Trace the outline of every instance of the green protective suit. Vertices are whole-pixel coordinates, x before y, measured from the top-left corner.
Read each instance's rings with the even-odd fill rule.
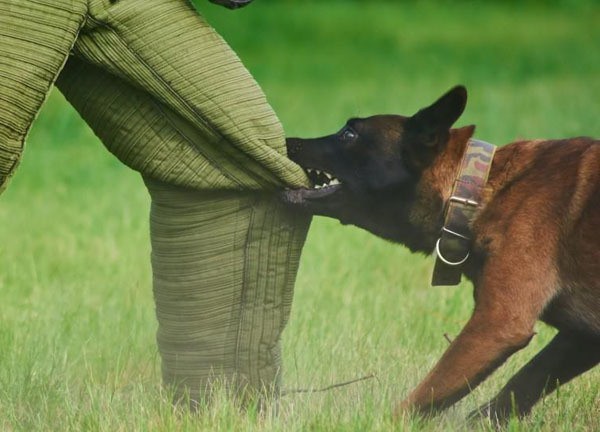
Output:
[[[164,382],[174,388],[178,397],[188,393],[194,401],[203,396],[216,377],[243,388],[277,391],[280,366],[280,337],[289,316],[299,258],[310,221],[308,217],[287,212],[273,194],[280,187],[306,185],[305,173],[286,157],[284,131],[255,81],[221,37],[208,25],[187,0],[0,0],[0,184],[3,188],[18,163],[26,135],[52,85],[56,85],[114,155],[142,175],[152,200],[150,219],[154,294],[158,321],[158,339]]]

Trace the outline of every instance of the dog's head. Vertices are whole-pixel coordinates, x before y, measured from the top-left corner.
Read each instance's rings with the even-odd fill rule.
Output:
[[[407,217],[407,208],[415,201],[419,183],[424,172],[445,149],[450,137],[450,128],[463,112],[467,101],[466,89],[460,85],[451,90],[430,106],[409,117],[398,115],[379,115],[367,118],[350,119],[341,130],[333,135],[312,139],[288,138],[287,143],[288,156],[305,169],[314,187],[310,189],[287,190],[284,194],[284,201],[313,214],[326,216],[338,219],[343,223],[354,224],[390,240],[407,242],[397,236],[398,225],[403,223]]]

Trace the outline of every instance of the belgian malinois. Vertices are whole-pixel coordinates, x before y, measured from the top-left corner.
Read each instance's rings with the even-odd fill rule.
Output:
[[[461,264],[460,270],[474,285],[475,308],[470,319],[430,373],[396,408],[396,416],[408,411],[428,413],[445,409],[466,395],[514,353],[527,345],[534,334],[534,323],[539,319],[559,329],[554,339],[512,378],[496,397],[475,412],[503,421],[513,414],[524,416],[542,396],[600,363],[600,140],[581,137],[573,139],[520,141],[499,148],[490,164],[488,178],[477,201],[461,199],[474,210],[467,222],[468,235],[455,233],[468,243],[468,252],[462,261],[448,260],[450,265]],[[413,251],[433,253],[444,229],[446,214],[463,156],[474,133],[474,126],[450,128],[464,111],[467,99],[466,89],[458,85],[430,106],[411,116],[387,115],[350,119],[338,133],[317,139],[287,139],[288,155],[306,170],[315,188],[285,191],[283,200],[298,209],[358,226],[386,239],[403,244]]]

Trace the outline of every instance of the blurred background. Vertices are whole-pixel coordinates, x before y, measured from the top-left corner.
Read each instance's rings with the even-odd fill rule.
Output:
[[[453,288],[430,288],[429,281],[433,259],[409,254],[407,250],[331,220],[314,219],[299,273],[292,319],[284,335],[286,387],[319,387],[375,372],[377,379],[323,394],[288,396],[279,417],[258,425],[225,408],[209,418],[189,419],[175,416],[161,391],[149,262],[148,219],[149,199],[139,176],[112,157],[57,91],[52,92],[29,137],[22,165],[0,200],[0,413],[0,430],[76,430],[199,429],[338,430],[342,428],[361,430],[389,429],[388,408],[422,377],[448,344],[442,334],[456,335],[472,311],[471,284]],[[234,48],[265,91],[290,136],[323,136],[339,129],[349,117],[386,113],[412,114],[458,83],[468,86],[469,104],[458,125],[476,124],[476,137],[500,145],[519,138],[600,137],[600,3],[596,0],[534,1],[495,1],[259,0],[235,13],[200,0],[195,0],[198,9]],[[597,430],[600,407],[600,375],[596,369],[538,406],[530,420],[512,425],[514,430]],[[408,423],[407,430],[459,430],[465,414],[498,390],[510,376],[552,337],[554,331],[540,324],[537,338],[457,408],[436,421]]]

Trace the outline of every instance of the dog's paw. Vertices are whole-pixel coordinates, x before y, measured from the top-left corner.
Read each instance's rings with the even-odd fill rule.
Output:
[[[489,402],[470,412],[467,416],[466,421],[472,424],[477,424],[486,423],[496,429],[501,428],[507,423],[510,418],[510,410],[502,410],[494,406],[492,402]]]

